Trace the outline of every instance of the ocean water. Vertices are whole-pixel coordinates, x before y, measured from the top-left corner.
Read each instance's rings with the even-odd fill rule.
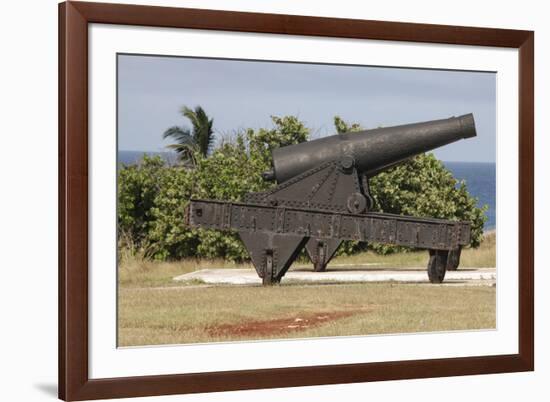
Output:
[[[119,150],[118,153],[118,163],[127,165],[137,163],[145,154],[149,156],[160,156],[168,162],[171,163],[175,163],[177,160],[177,155],[173,152],[157,152],[131,151]]]
[[[486,213],[488,219],[485,223],[484,229],[487,230],[495,229],[496,225],[496,167],[495,163],[482,163],[460,162],[444,162],[444,164],[453,174],[456,179],[461,180],[465,180],[467,188],[470,194],[478,199],[478,206],[488,205],[488,209]]]
[[[496,165],[492,163],[451,162],[444,162],[444,164],[453,174],[459,180],[465,180],[467,188],[470,194],[478,199],[478,206],[488,205],[489,209],[486,213],[488,219],[485,224],[485,230],[490,230],[496,228]],[[142,158],[144,152],[134,151],[119,151],[118,156],[119,163],[130,164],[135,163]],[[162,152],[147,152],[148,155],[159,155],[171,163],[176,160],[174,153]]]

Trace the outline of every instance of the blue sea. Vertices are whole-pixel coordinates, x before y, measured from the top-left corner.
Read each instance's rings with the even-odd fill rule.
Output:
[[[489,208],[486,213],[488,219],[485,223],[484,229],[487,230],[495,229],[496,225],[496,167],[495,163],[450,162],[444,162],[444,164],[453,174],[456,179],[465,181],[468,190],[470,194],[478,199],[478,206],[488,205]]]
[[[478,206],[488,205],[489,209],[486,213],[488,219],[485,224],[484,230],[490,230],[496,228],[496,165],[493,163],[452,162],[444,162],[444,165],[452,172],[456,179],[461,180],[465,180],[469,193],[478,199]],[[144,152],[134,151],[119,151],[118,157],[119,163],[130,164],[135,163],[142,158]],[[174,153],[162,152],[147,152],[148,155],[159,155],[171,163],[176,160]]]
[[[143,157],[145,155],[152,157],[153,156],[160,156],[168,162],[171,163],[175,163],[177,160],[177,154],[173,152],[159,152],[131,151],[120,150],[118,153],[118,163],[127,165],[136,163],[140,161]]]

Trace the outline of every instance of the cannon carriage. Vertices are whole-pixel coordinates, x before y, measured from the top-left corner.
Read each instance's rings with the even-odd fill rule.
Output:
[[[277,185],[268,191],[247,193],[242,202],[234,203],[216,200],[191,200],[186,210],[185,221],[190,226],[212,229],[237,231],[249,253],[253,264],[264,285],[279,283],[304,246],[316,271],[324,271],[343,240],[385,243],[427,249],[430,255],[427,270],[431,283],[441,283],[444,279],[446,271],[456,269],[459,263],[461,248],[470,243],[470,223],[425,217],[415,217],[372,212],[373,202],[369,188],[369,178],[416,155],[459,140],[476,136],[474,117],[470,114],[459,117],[331,136],[273,150],[273,169],[263,174],[264,180],[275,180]]]

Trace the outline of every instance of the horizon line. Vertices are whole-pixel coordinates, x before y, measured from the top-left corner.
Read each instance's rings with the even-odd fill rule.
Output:
[[[155,151],[133,150],[123,149],[119,149],[118,148],[117,153],[122,152],[126,152],[145,153],[143,154],[150,153],[154,153],[158,154],[163,153],[172,154],[176,155],[177,153],[173,151]],[[478,161],[452,160],[440,160],[443,162],[448,162],[455,163],[453,162],[466,163],[479,163],[496,164],[496,161]]]

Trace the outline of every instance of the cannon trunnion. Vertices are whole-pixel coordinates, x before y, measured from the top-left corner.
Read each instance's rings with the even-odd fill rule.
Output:
[[[422,217],[414,217],[372,212],[373,201],[369,189],[369,178],[382,171],[415,155],[458,140],[476,135],[472,114],[461,117],[333,136],[273,150],[273,170],[264,174],[264,178],[277,181],[278,185],[271,190],[247,194],[242,202],[234,203],[215,200],[191,200],[186,212],[185,220],[189,226],[220,230],[237,230],[264,285],[278,284],[304,246],[317,271],[324,271],[343,240],[352,240],[400,245],[429,250],[428,276],[432,283],[442,283],[446,270],[458,268],[461,248],[470,243],[470,223]]]

